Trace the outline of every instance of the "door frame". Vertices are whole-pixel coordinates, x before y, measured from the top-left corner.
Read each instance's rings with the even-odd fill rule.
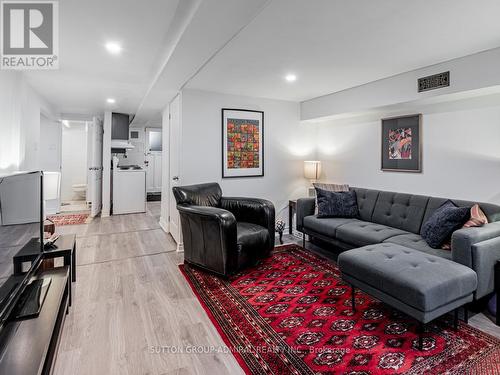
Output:
[[[93,117],[92,121],[87,121],[87,192],[87,204],[90,203],[90,217],[96,217],[102,212],[103,202],[102,188],[103,172],[103,133],[104,133],[102,120],[97,117]],[[97,190],[95,191],[91,184],[94,182],[91,175],[96,175],[97,181],[101,180],[101,183],[95,186]],[[101,142],[97,145],[96,138],[96,132],[100,132]],[[100,161],[96,160],[96,152],[100,152]],[[99,203],[100,204],[96,207],[95,203],[97,195]],[[93,165],[96,163],[97,161],[97,165]]]
[[[166,195],[168,202],[168,209],[169,213],[168,218],[168,228],[171,235],[177,243],[177,252],[184,252],[184,245],[182,239],[182,234],[180,216],[176,232],[173,236],[172,231],[171,219],[172,213],[170,209],[173,203],[172,187],[180,182],[174,183],[174,177],[181,178],[181,160],[182,128],[182,94],[178,93],[170,102],[165,112],[168,112],[168,156],[168,180],[167,182],[168,190],[165,195]],[[177,138],[178,146],[176,148],[171,146],[172,138],[172,109],[174,101],[178,101],[178,121]],[[172,154],[175,150],[177,149],[177,161],[179,164],[177,170],[178,176],[174,176],[170,163],[172,160]],[[174,236],[177,235],[177,240]]]
[[[170,196],[169,192],[170,166],[169,162],[170,160],[170,155],[169,146],[165,152],[165,146],[162,154],[162,187],[161,192],[162,196],[161,203],[161,212],[159,224],[165,233],[170,233],[170,221],[169,216],[170,212]],[[170,105],[168,104],[162,112],[162,141],[164,146],[168,144],[169,145],[170,128],[170,124],[169,120],[170,116]]]

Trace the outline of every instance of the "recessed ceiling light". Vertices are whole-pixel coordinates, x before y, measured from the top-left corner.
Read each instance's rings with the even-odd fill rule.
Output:
[[[297,79],[296,75],[292,74],[289,74],[285,76],[286,81],[291,82],[297,81],[295,80]]]
[[[112,104],[116,103],[116,100],[112,98],[108,98],[106,101],[108,102],[106,103]]]
[[[122,46],[119,43],[115,42],[107,42],[105,46],[109,53],[114,54],[120,54],[122,50]]]

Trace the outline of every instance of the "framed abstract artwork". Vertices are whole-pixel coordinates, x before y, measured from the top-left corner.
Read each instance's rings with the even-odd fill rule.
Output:
[[[264,176],[264,112],[260,111],[222,108],[222,178],[257,177]]]
[[[421,163],[422,152],[421,137],[421,114],[382,119],[382,133],[381,170],[386,171],[417,172],[422,172]]]

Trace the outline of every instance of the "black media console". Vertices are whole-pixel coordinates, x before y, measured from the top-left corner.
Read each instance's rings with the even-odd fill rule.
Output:
[[[13,316],[5,325],[0,333],[0,374],[21,375],[50,374],[54,363],[64,322],[69,309],[72,285],[72,279],[76,279],[74,256],[76,250],[74,235],[62,236],[56,241],[54,249],[43,254],[45,260],[60,257],[64,257],[64,266],[47,269],[42,261],[31,282],[35,285],[42,284],[39,280],[50,281],[42,306],[36,317],[28,319],[18,320]],[[34,259],[27,251],[21,252],[14,259],[14,269],[18,272],[22,272],[21,262],[30,262]]]

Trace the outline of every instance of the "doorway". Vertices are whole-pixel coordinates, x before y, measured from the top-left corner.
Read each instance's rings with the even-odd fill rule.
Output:
[[[63,120],[62,125],[61,180],[61,212],[89,212],[89,208],[87,196],[88,178],[87,174],[88,156],[88,124],[84,121],[73,121]]]
[[[162,155],[163,151],[162,132],[162,128],[145,128],[145,156],[146,178],[146,185],[148,201],[161,201],[162,176]]]

